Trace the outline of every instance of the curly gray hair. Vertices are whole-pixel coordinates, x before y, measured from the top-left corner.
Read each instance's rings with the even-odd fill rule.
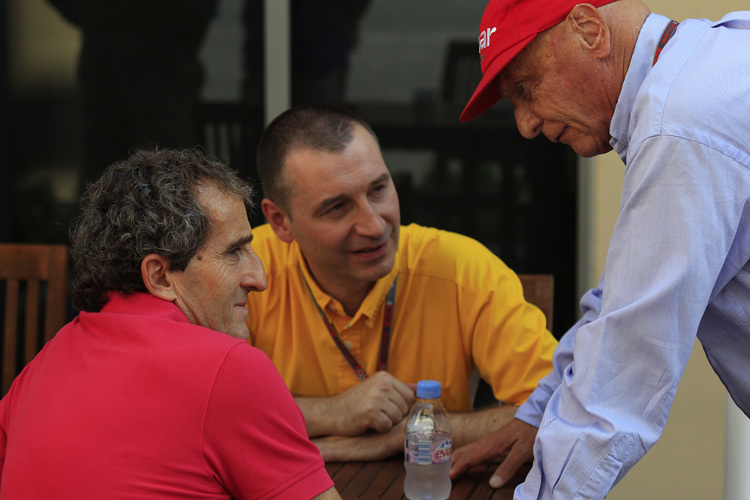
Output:
[[[253,207],[251,186],[226,165],[193,149],[177,150],[138,150],[127,159],[110,165],[98,180],[88,185],[81,201],[81,214],[70,232],[71,254],[75,273],[71,286],[72,303],[75,309],[96,312],[104,306],[109,292],[116,291],[126,295],[136,292],[147,292],[140,271],[141,260],[149,254],[157,254],[167,259],[171,270],[184,270],[190,260],[207,240],[210,227],[208,217],[196,199],[198,186],[212,185],[244,202],[249,218]]]

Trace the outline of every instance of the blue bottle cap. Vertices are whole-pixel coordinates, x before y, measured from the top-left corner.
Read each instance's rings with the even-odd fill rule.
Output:
[[[417,386],[416,397],[423,399],[433,399],[440,398],[441,394],[441,386],[439,381],[429,380],[423,380],[418,382]]]

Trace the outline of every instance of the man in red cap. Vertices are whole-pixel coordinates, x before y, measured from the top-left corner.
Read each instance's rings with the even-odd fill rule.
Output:
[[[750,410],[750,379],[747,375],[750,341],[750,127],[750,12],[732,12],[717,22],[690,19],[680,23],[652,13],[640,0],[598,0],[578,5],[574,0],[490,0],[478,31],[483,78],[462,114],[461,121],[474,119],[502,97],[511,101],[519,131],[529,139],[540,134],[571,146],[580,156],[594,156],[614,149],[626,165],[619,217],[611,239],[604,273],[597,288],[588,292],[581,301],[583,316],[562,338],[554,356],[555,367],[516,414],[516,419],[491,435],[453,453],[453,477],[474,464],[502,454],[507,456],[490,482],[495,488],[506,482],[533,453],[533,467],[525,482],[516,489],[515,499],[601,499],[657,441],[663,431],[677,386],[697,337],[733,400],[747,415]]]

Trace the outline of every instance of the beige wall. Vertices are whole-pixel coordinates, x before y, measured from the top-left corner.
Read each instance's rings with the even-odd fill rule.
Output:
[[[701,345],[697,343],[677,393],[667,426],[661,439],[652,449],[610,493],[608,500],[674,499],[689,500],[719,500],[723,498],[724,476],[725,390],[706,360]],[[594,217],[581,221],[593,247],[582,261],[584,268],[581,276],[588,281],[587,288],[595,284],[604,267],[608,242],[618,213],[624,167],[616,154],[611,153],[582,163],[581,171],[584,178],[582,198],[593,210],[589,211]],[[679,0],[646,0],[652,11],[680,21],[687,18],[720,19],[726,12],[749,9],[747,3],[739,0]]]

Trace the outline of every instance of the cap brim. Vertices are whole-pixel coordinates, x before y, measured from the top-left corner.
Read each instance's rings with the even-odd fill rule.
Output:
[[[498,75],[512,59],[518,55],[539,33],[535,33],[520,41],[495,58],[484,73],[482,78],[466,106],[460,116],[460,122],[467,122],[472,120],[482,114],[494,104],[501,99],[500,92],[493,83]]]

